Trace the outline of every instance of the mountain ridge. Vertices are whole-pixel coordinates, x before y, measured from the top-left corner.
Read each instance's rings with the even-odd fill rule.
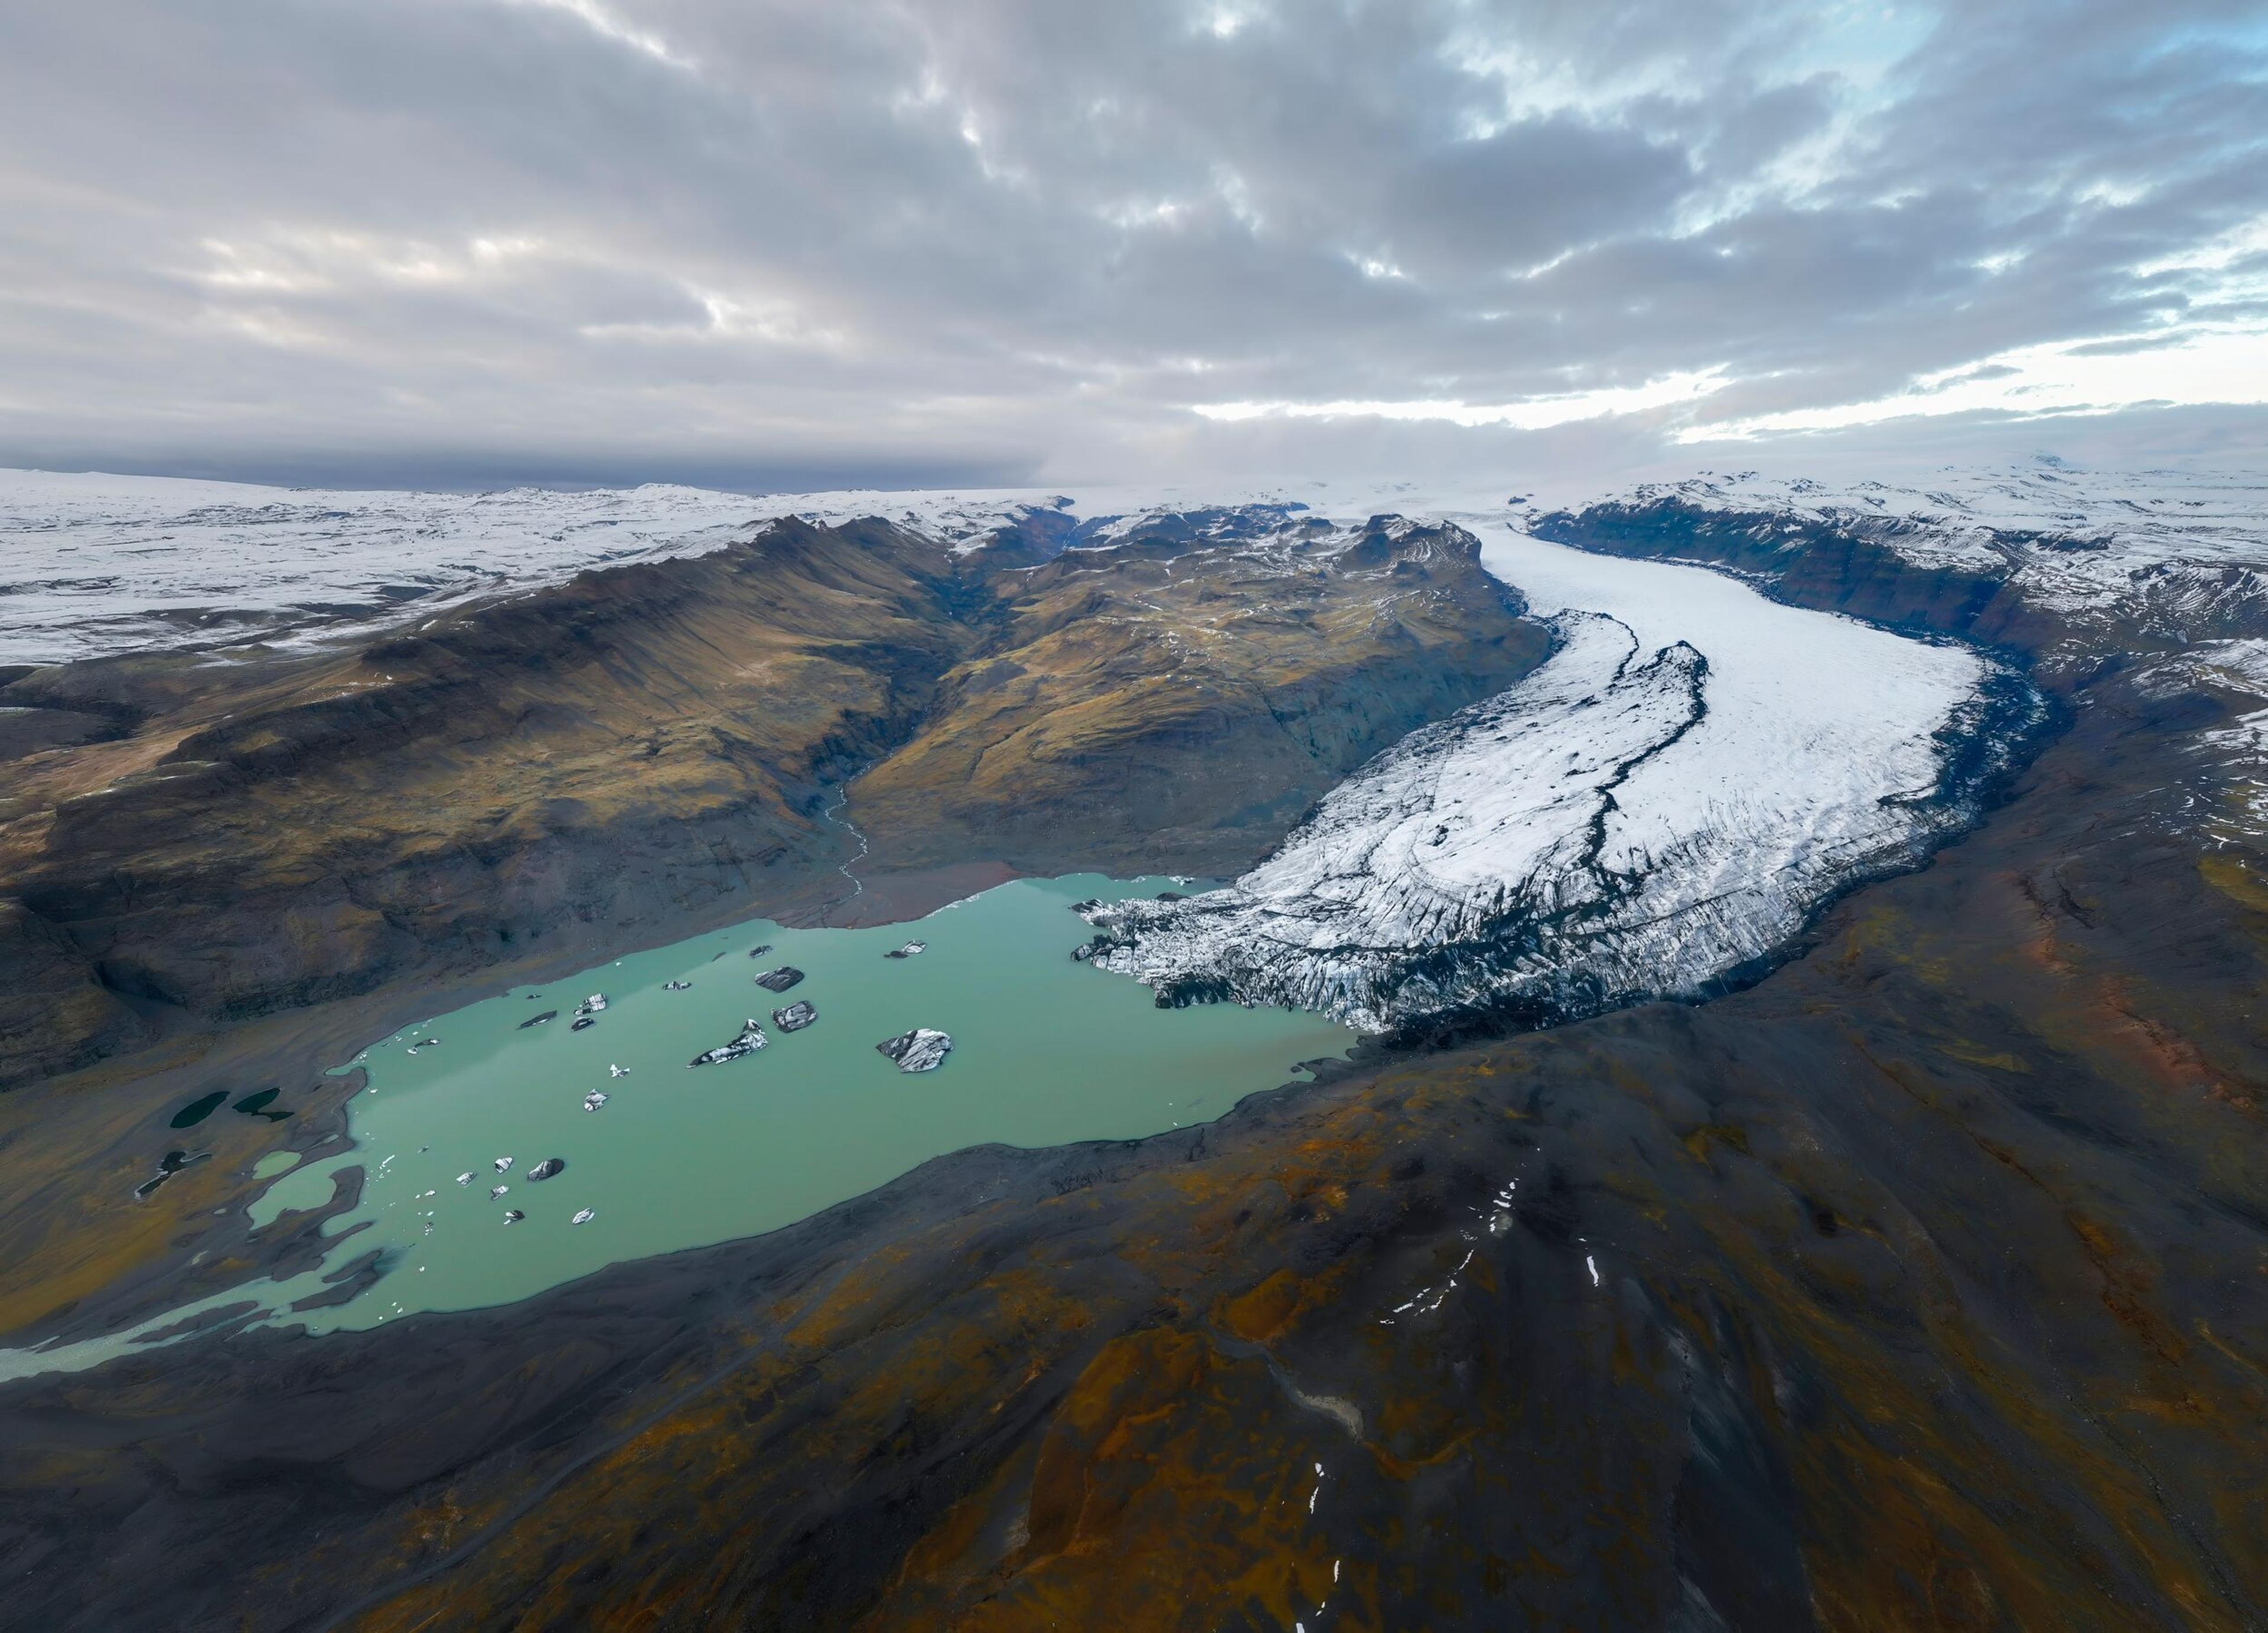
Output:
[[[318,654],[142,656],[35,669],[0,686],[0,704],[109,719],[112,740],[23,754],[0,813],[0,897],[40,989],[0,999],[0,1085],[72,1069],[152,1039],[151,1005],[217,1022],[348,996],[423,970],[477,967],[565,936],[633,934],[763,895],[806,901],[842,843],[819,807],[849,783],[854,815],[899,867],[994,862],[1032,872],[1097,856],[1189,871],[1241,867],[1351,766],[1414,726],[1506,685],[1543,657],[1549,638],[1481,567],[1469,534],[1356,533],[1348,562],[1262,517],[1240,537],[1170,541],[1140,530],[1066,554],[1070,531],[1020,517],[991,541],[961,548],[876,519],[823,527],[787,517],[719,551],[593,570]],[[1253,751],[1238,765],[1209,764],[1208,746],[1242,732]],[[1174,651],[1174,630],[1208,631],[1202,651]],[[1272,614],[1278,598],[1300,602],[1305,617]]]

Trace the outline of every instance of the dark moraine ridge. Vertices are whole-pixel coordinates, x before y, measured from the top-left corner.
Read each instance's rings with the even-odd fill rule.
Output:
[[[1981,828],[1920,871],[1845,898],[1793,963],[1710,1005],[1650,1004],[1557,1030],[1427,1055],[1375,1056],[1316,1089],[1255,1100],[1219,1123],[1130,1145],[960,1154],[787,1232],[613,1269],[511,1309],[432,1316],[314,1342],[259,1335],[0,1388],[0,1558],[25,1624],[57,1628],[1282,1629],[1330,1601],[1329,1627],[2251,1629],[2268,1606],[2268,1479],[2248,1455],[2268,1423],[2268,1046],[2249,1013],[2268,975],[2268,859],[2252,842],[2208,836],[2187,802],[2215,795],[2196,736],[2231,713],[2210,688],[2169,690],[2101,665],[2068,672],[2069,724]]]

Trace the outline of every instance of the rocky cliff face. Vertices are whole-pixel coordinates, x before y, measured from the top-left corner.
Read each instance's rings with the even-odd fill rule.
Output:
[[[1407,729],[1505,686],[1543,655],[1549,638],[1478,566],[1470,541],[1438,528],[1321,548],[1262,515],[1223,537],[1174,543],[1140,530],[1064,555],[1071,528],[1037,511],[959,546],[879,520],[823,528],[784,519],[712,555],[584,573],[568,583],[460,609],[380,638],[314,655],[142,656],[12,672],[0,702],[69,723],[98,722],[107,740],[33,748],[15,757],[0,812],[0,885],[16,990],[45,993],[19,1025],[0,1012],[0,1085],[77,1064],[142,1037],[144,1012],[226,1019],[337,997],[418,972],[472,967],[585,936],[659,938],[687,917],[808,899],[846,842],[821,812],[853,778],[847,814],[871,823],[880,865],[981,859],[1038,869],[1122,857],[1182,870],[1246,864],[1345,771]]]

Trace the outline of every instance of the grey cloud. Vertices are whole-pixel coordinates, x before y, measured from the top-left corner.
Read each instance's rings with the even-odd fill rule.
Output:
[[[1452,399],[1488,404],[1713,370],[1727,382],[1697,422],[1873,399],[2023,346],[2125,339],[2169,323],[2264,323],[2260,248],[2205,251],[2268,211],[2268,37],[2250,4],[2007,0],[1934,13],[1761,0],[1568,4],[1345,0],[1345,4],[845,0],[407,0],[379,9],[293,0],[77,0],[12,18],[0,92],[0,460],[282,474],[355,467],[407,480],[614,480],[697,471],[755,482],[1103,476],[1166,468],[1565,454],[1642,463],[1684,419],[1644,414],[1548,438],[1425,425],[1210,423],[1191,403]]]
[[[1562,116],[1514,125],[1482,138],[1449,143],[1419,155],[1382,199],[1389,247],[1421,276],[1443,262],[1462,275],[1529,268],[1575,245],[1594,242],[1656,224],[1689,188],[1695,174],[1687,154],[1624,129],[1600,127]]]

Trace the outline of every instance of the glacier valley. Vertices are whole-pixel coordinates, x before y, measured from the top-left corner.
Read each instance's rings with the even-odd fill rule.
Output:
[[[1289,1003],[1374,1031],[1462,1011],[1542,1025],[1657,996],[1700,997],[1782,948],[1824,900],[1855,881],[1911,864],[1975,816],[1979,791],[2041,718],[2042,704],[2017,678],[1969,648],[1914,641],[1846,619],[1777,605],[1735,580],[1694,568],[1600,558],[1517,533],[1487,544],[1483,560],[1556,622],[1563,645],[1546,665],[1515,688],[1406,738],[1325,798],[1269,860],[1227,887],[1177,901],[1092,906],[1094,963],[1152,983],[1164,1002]]]
[[[1228,496],[1133,489],[741,496],[676,489],[467,496],[295,491],[156,479],[0,472],[0,536],[10,544],[11,622],[0,660],[36,663],[136,649],[320,644],[358,629],[415,623],[467,600],[510,598],[590,568],[711,551],[766,515],[831,522],[876,513],[964,555],[1047,520],[1053,547],[1108,551],[1138,535],[1225,542],[1273,556],[1351,549],[1367,517],[1386,512],[1445,526],[1557,629],[1559,651],[1518,687],[1410,735],[1328,795],[1271,857],[1228,887],[1186,901],[1094,908],[1096,964],[1153,985],[1163,1002],[1289,1003],[1374,1031],[1475,1009],[1540,1025],[1655,996],[1703,996],[1780,952],[1824,901],[1853,882],[1910,865],[1975,816],[1982,790],[2022,745],[2043,707],[2019,677],[1969,647],[1914,639],[1777,602],[1722,571],[1574,550],[1541,539],[1542,507],[1472,489],[1318,484]],[[2112,549],[2024,549],[2059,573],[2121,571],[2131,550],[2204,548],[2221,511],[2052,472],[1939,481],[1926,495],[1873,487],[1840,507],[1815,486],[1710,477],[1629,500],[1859,518],[1903,551],[2008,547],[2010,519],[2092,499]],[[2154,555],[2135,573],[2173,582]]]

